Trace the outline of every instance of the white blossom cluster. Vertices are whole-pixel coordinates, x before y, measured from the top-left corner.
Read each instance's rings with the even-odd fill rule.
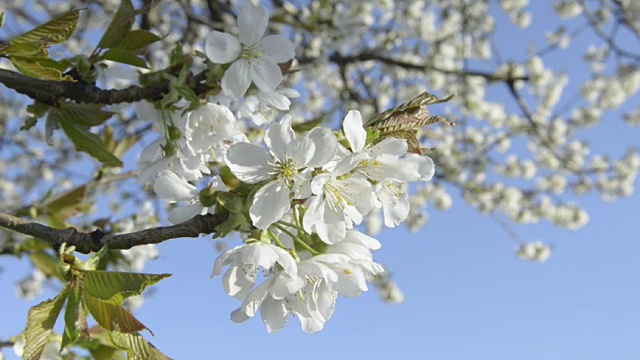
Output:
[[[233,196],[241,193],[239,187],[229,188],[227,184],[239,181],[248,193],[245,197],[237,196],[248,204],[248,228],[235,229],[244,237],[243,244],[226,251],[216,260],[212,276],[220,275],[227,266],[223,281],[226,293],[244,302],[232,315],[232,321],[242,322],[260,313],[269,333],[282,330],[289,316],[294,315],[300,320],[304,331],[310,333],[319,331],[332,316],[338,295],[354,297],[367,290],[367,279],[383,274],[384,269],[373,260],[372,251],[381,248],[378,241],[358,231],[356,227],[374,210],[381,211],[386,227],[395,227],[404,221],[409,213],[408,183],[429,180],[434,176],[434,164],[430,157],[409,153],[406,140],[392,137],[376,139],[368,132],[358,111],[350,111],[344,119],[341,133],[337,135],[328,127],[318,126],[301,135],[295,133],[291,115],[287,115],[280,121],[256,121],[250,117],[252,125],[264,125],[265,131],[249,139],[242,129],[247,126],[237,116],[248,98],[257,93],[253,101],[271,106],[284,96],[276,90],[283,78],[278,65],[294,57],[293,45],[281,35],[263,36],[267,27],[267,8],[248,4],[242,8],[238,21],[238,37],[215,31],[206,39],[205,52],[211,63],[230,64],[221,79],[222,94],[192,111],[158,111],[150,104],[141,104],[136,109],[138,117],[148,118],[161,125],[162,137],[148,145],[141,155],[142,169],[137,179],[141,182],[153,182],[153,189],[164,201],[177,205],[169,212],[169,220],[176,224],[197,215],[231,210],[217,200],[222,192]],[[235,180],[214,175],[226,165]],[[398,300],[399,290],[393,290],[388,283],[388,298]],[[262,269],[265,279],[260,282],[256,274]],[[204,183],[201,189],[193,184]]]

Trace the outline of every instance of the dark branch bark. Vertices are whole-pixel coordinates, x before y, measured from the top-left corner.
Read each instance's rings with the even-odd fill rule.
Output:
[[[16,91],[42,103],[53,105],[61,99],[66,99],[80,103],[112,104],[121,103],[131,103],[146,100],[154,101],[159,99],[170,90],[170,83],[166,82],[156,85],[144,87],[133,85],[124,89],[110,90],[101,89],[95,85],[81,82],[61,81],[43,80],[32,78],[10,70],[0,69],[0,83]],[[204,72],[191,78],[188,84],[198,95],[208,90],[200,81],[205,79]]]
[[[165,227],[156,227],[135,232],[115,235],[103,233],[100,229],[90,232],[80,232],[71,227],[63,230],[53,228],[34,222],[29,221],[4,213],[0,213],[0,226],[15,231],[44,240],[54,248],[59,248],[64,242],[75,247],[77,252],[83,253],[96,252],[105,246],[111,249],[130,249],[138,245],[157,244],[167,240],[188,237],[197,237],[201,234],[210,234],[215,233],[215,228],[226,220],[226,216],[217,214],[198,215],[189,220],[179,224]]]
[[[509,76],[487,72],[470,70],[459,70],[443,69],[427,64],[421,64],[408,62],[388,57],[370,52],[364,52],[356,55],[344,56],[336,53],[330,56],[329,60],[339,65],[343,66],[347,64],[368,61],[377,61],[387,65],[394,65],[406,69],[424,71],[435,71],[449,74],[467,76],[477,76],[485,78],[488,81],[503,81],[507,82],[522,81],[529,81],[529,76]]]

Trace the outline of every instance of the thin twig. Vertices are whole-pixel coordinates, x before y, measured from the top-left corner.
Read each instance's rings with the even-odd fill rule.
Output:
[[[385,64],[398,66],[405,69],[425,71],[435,71],[447,74],[466,76],[477,76],[485,78],[488,81],[504,81],[508,82],[521,81],[529,81],[529,76],[505,76],[505,75],[481,71],[467,70],[444,69],[428,64],[422,64],[403,61],[371,52],[364,52],[356,55],[345,56],[338,54],[334,54],[329,57],[329,60],[339,65],[368,61],[377,61]],[[304,59],[299,61],[303,63]]]

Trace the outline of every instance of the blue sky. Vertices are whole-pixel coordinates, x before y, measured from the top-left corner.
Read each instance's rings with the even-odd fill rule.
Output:
[[[513,254],[514,245],[507,235],[494,221],[470,208],[454,193],[454,208],[447,212],[431,211],[429,224],[417,235],[401,229],[388,230],[379,237],[384,247],[376,253],[377,260],[388,267],[405,294],[406,302],[401,305],[384,305],[373,290],[356,299],[340,298],[334,315],[322,333],[308,335],[302,332],[295,318],[281,334],[269,335],[258,318],[239,325],[229,321],[229,313],[240,304],[225,295],[219,279],[208,279],[216,254],[210,239],[175,240],[160,245],[161,258],[149,264],[146,273],[170,272],[175,275],[156,286],[158,290],[135,315],[157,335],[150,340],[167,354],[177,359],[224,358],[308,359],[387,358],[556,360],[565,359],[637,359],[640,355],[640,293],[638,284],[640,244],[637,225],[640,214],[640,195],[607,204],[594,195],[578,198],[591,215],[591,222],[578,231],[565,231],[544,223],[514,227],[526,241],[539,240],[554,244],[554,253],[546,264],[535,264],[518,261]],[[28,263],[4,257],[0,265],[0,337],[14,336],[24,325],[29,307],[52,296],[51,290],[30,303],[17,300],[14,294],[15,280],[27,273]],[[630,129],[617,120],[604,119],[605,124],[582,135],[596,145],[596,150],[620,156],[626,144],[637,143],[639,129]],[[541,44],[543,25],[539,24],[526,32]],[[508,42],[510,32],[504,32],[497,41]],[[574,65],[568,58],[562,67],[570,68]],[[534,21],[542,19],[545,10],[541,9]],[[525,53],[505,54],[521,59]],[[572,80],[571,87],[581,82]]]

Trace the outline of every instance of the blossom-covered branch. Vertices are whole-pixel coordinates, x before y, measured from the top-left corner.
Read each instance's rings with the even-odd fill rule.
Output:
[[[157,244],[168,240],[189,237],[197,237],[203,234],[211,234],[216,232],[215,228],[226,220],[223,215],[212,214],[198,215],[182,223],[170,226],[152,228],[124,234],[108,234],[98,229],[91,232],[80,232],[76,229],[71,227],[64,230],[54,228],[35,222],[22,219],[9,214],[0,213],[0,226],[20,233],[38,238],[45,241],[54,248],[59,248],[64,242],[69,246],[75,246],[76,251],[82,253],[97,252],[104,246],[113,249],[130,249],[140,245]]]

